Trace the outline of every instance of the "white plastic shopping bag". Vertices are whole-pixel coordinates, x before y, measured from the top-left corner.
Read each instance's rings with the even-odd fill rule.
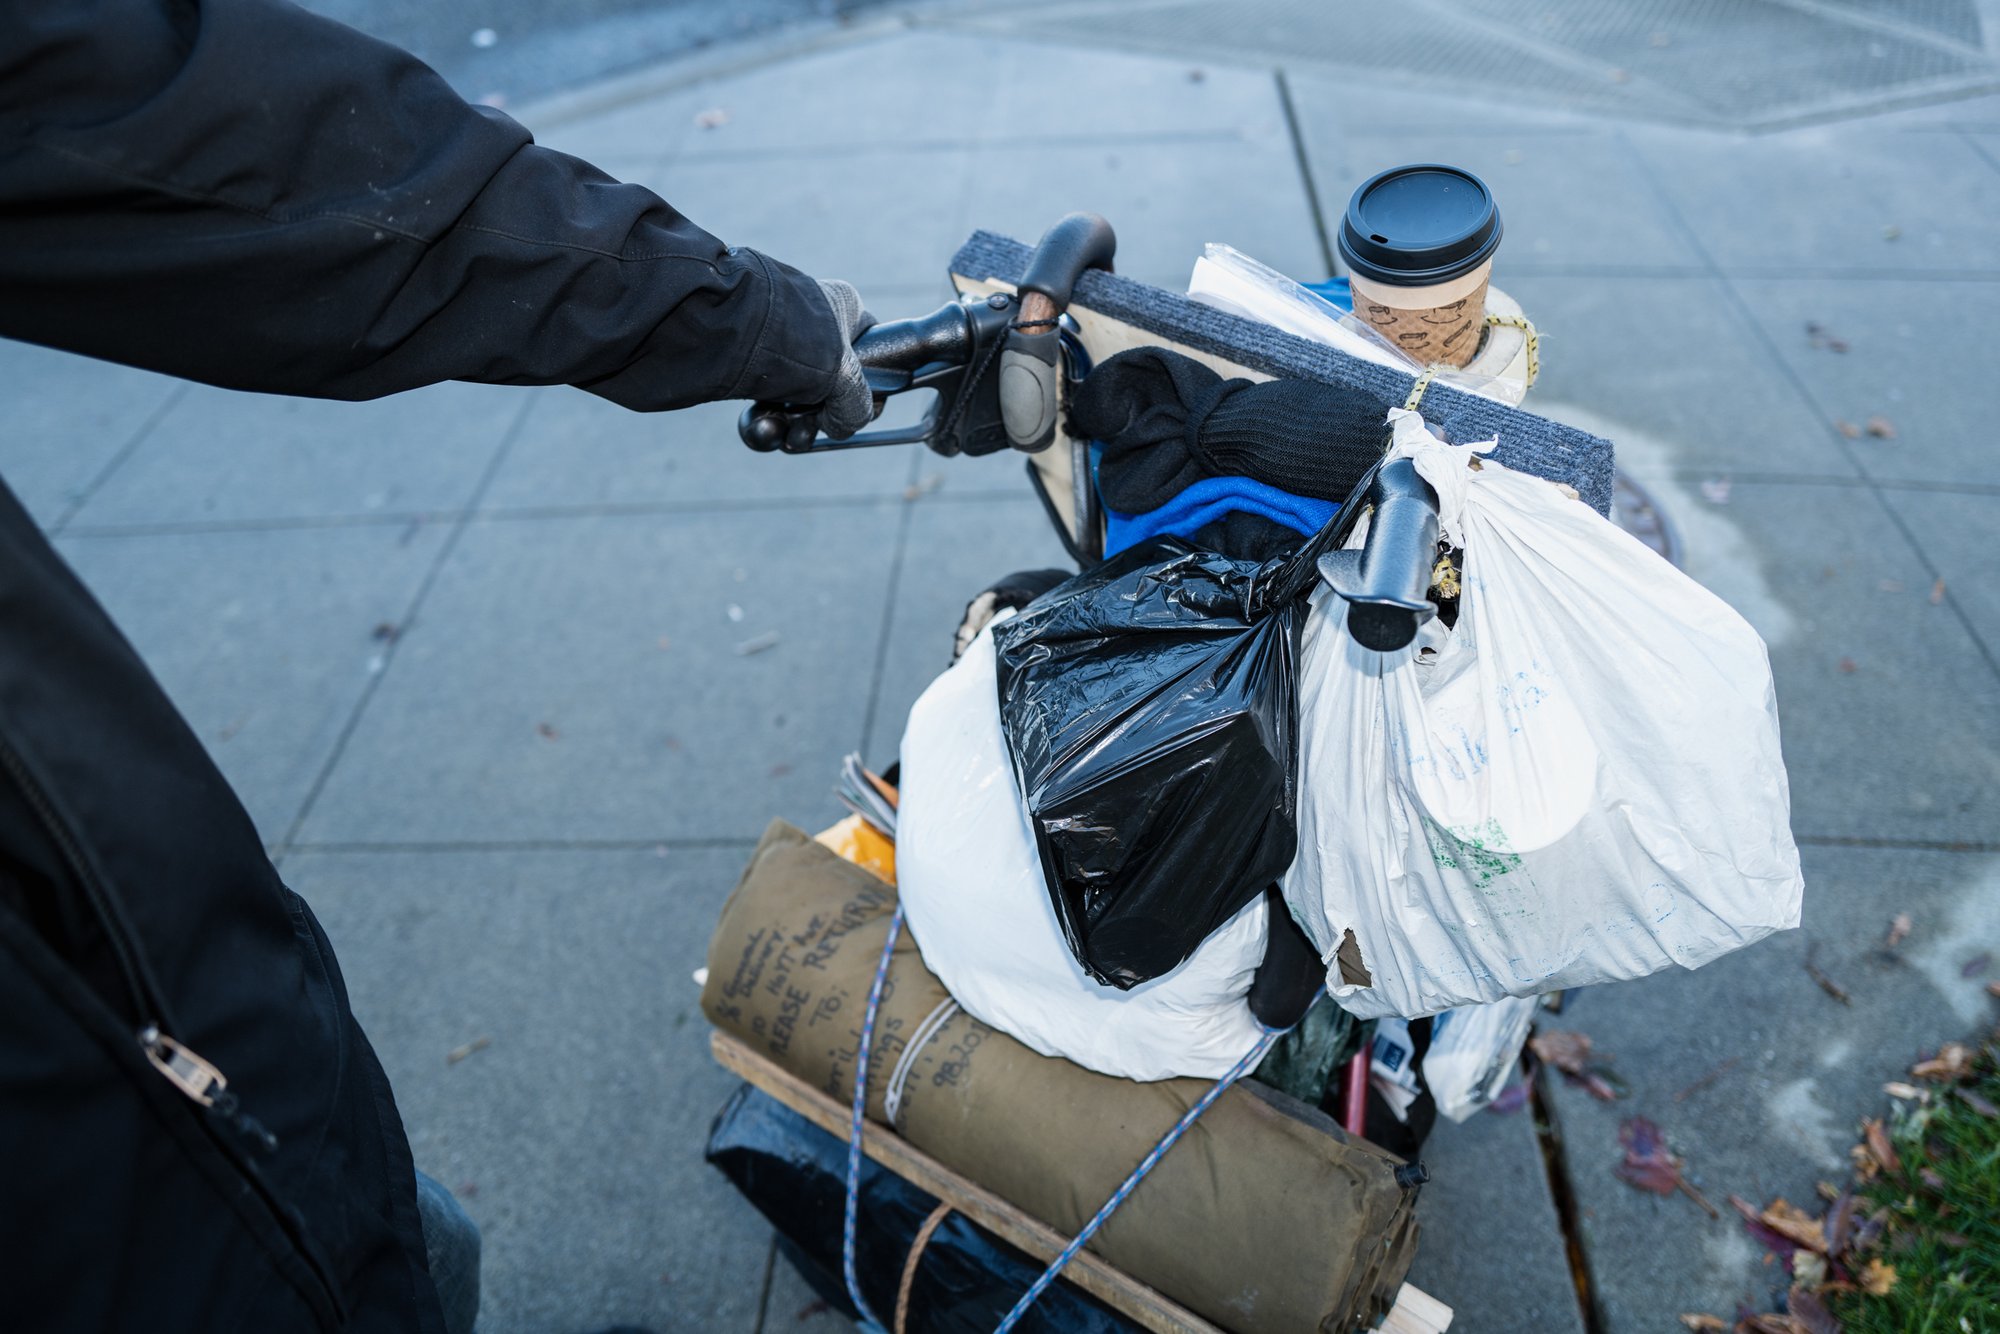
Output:
[[[1391,455],[1408,457],[1439,496],[1443,536],[1465,551],[1459,619],[1451,631],[1433,621],[1409,648],[1385,655],[1359,647],[1344,630],[1344,601],[1322,586],[1307,623],[1302,661],[1300,851],[1283,884],[1289,906],[1329,963],[1329,993],[1357,1016],[1408,1016],[1700,964],[1798,922],[1803,892],[1767,654],[1756,632],[1720,599],[1555,485],[1479,457],[1488,446],[1449,446],[1430,436],[1416,412],[1395,411]]]
[[[902,744],[897,850],[899,894],[923,960],[967,1012],[1045,1055],[1063,1057],[1104,1074],[1145,1081],[1184,1076],[1214,1078],[1226,1073],[1261,1036],[1247,1003],[1248,990],[1264,953],[1268,920],[1263,894],[1230,919],[1175,970],[1124,992],[1097,984],[1075,962],[1050,901],[1028,819],[1018,793],[1000,722],[993,641],[989,625],[913,707]]]
[[[1432,1092],[1438,1112],[1459,1123],[1499,1097],[1518,1068],[1538,1002],[1532,998],[1509,998],[1492,1003],[1456,1008],[1437,1015],[1432,1024],[1430,1045],[1421,1058],[1421,1079],[1409,1022],[1399,1017],[1383,1017],[1377,1020],[1371,1050],[1370,1083],[1399,1121],[1408,1122],[1408,1111],[1424,1087]]]
[[[1460,1123],[1497,1098],[1517,1071],[1538,1002],[1531,998],[1509,998],[1492,1003],[1448,1010],[1434,1019],[1431,1045],[1423,1058],[1423,1076],[1434,1097],[1440,1114]]]

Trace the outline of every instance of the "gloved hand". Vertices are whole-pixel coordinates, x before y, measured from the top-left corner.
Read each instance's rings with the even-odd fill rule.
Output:
[[[846,439],[859,431],[875,417],[873,398],[865,380],[861,363],[852,346],[854,340],[877,322],[865,309],[857,289],[846,281],[818,280],[840,328],[843,356],[835,387],[821,408],[819,425],[831,439]]]

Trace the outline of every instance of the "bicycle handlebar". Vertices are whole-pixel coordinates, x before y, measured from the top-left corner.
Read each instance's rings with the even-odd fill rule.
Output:
[[[1012,446],[1032,453],[1052,440],[1059,388],[1057,322],[1067,307],[1075,284],[1087,267],[1111,267],[1117,241],[1109,223],[1094,214],[1068,214],[1046,232],[1033,253],[1018,292],[952,303],[926,316],[874,325],[853,343],[879,411],[887,397],[917,389],[936,389],[939,401],[918,427],[865,433],[840,442],[819,438],[817,406],[757,401],[743,412],[738,434],[752,450],[802,453],[922,441],[940,454],[984,454]]]

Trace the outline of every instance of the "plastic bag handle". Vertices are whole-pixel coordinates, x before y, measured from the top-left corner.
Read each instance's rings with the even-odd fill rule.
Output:
[[[1379,459],[1362,476],[1328,522],[1291,554],[1273,559],[1258,572],[1251,594],[1253,614],[1263,614],[1297,601],[1309,593],[1318,577],[1318,563],[1322,555],[1338,550],[1349,537],[1363,510],[1365,501],[1385,463]]]

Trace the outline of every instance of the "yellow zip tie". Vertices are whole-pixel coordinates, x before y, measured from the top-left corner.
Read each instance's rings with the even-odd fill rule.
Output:
[[[1443,363],[1433,363],[1417,377],[1403,406],[1405,410],[1416,411],[1430,382],[1440,369],[1445,369]]]
[[[1510,316],[1488,315],[1485,320],[1486,327],[1504,326],[1516,328],[1524,332],[1526,339],[1526,388],[1532,388],[1539,374],[1538,332],[1530,321],[1521,316]]]
[[[1526,368],[1526,382],[1524,388],[1532,388],[1539,376],[1539,335],[1533,324],[1524,317],[1490,315],[1485,318],[1486,327],[1503,326],[1517,328],[1525,334]],[[1444,362],[1430,364],[1415,380],[1403,407],[1407,410],[1417,410],[1426,390],[1434,377],[1441,371],[1454,369]]]

